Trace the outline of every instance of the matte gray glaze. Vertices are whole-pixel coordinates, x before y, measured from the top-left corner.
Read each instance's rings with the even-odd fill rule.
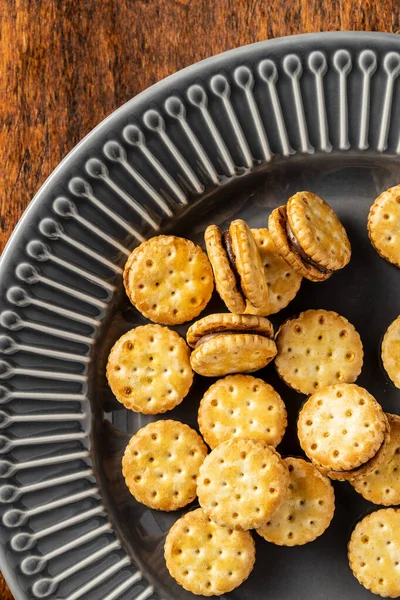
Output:
[[[95,129],[56,169],[27,210],[2,256],[0,290],[0,428],[0,518],[1,567],[17,599],[114,600],[191,597],[170,578],[164,566],[163,540],[178,514],[156,513],[136,503],[126,490],[120,471],[120,457],[129,435],[149,421],[149,417],[128,413],[115,401],[106,384],[104,369],[108,350],[120,334],[145,321],[129,304],[122,293],[121,270],[129,251],[142,240],[161,231],[184,235],[200,243],[207,223],[225,224],[238,215],[255,227],[266,226],[269,212],[297,190],[310,189],[330,201],[346,226],[354,249],[351,264],[324,284],[303,283],[298,297],[273,320],[275,326],[299,310],[317,307],[338,310],[359,329],[365,348],[365,364],[358,383],[367,387],[389,411],[398,412],[399,393],[384,375],[379,356],[380,340],[387,326],[399,313],[400,278],[398,270],[378,257],[367,239],[366,222],[370,204],[381,191],[399,182],[400,126],[399,98],[400,46],[398,35],[363,33],[331,33],[279,39],[241,48],[199,63],[159,83],[123,106]],[[373,596],[357,583],[347,565],[346,546],[351,529],[360,516],[374,509],[346,484],[335,484],[337,507],[332,526],[318,541],[301,548],[278,548],[257,538],[257,562],[252,576],[230,596],[239,600],[298,598],[303,599],[349,598],[360,600]],[[278,388],[289,410],[289,428],[280,449],[283,453],[301,454],[295,433],[297,413],[304,399],[280,382],[271,365],[259,374]],[[191,393],[182,405],[162,418],[178,418],[194,426],[199,399],[211,380],[198,377]],[[224,309],[215,296],[206,312]],[[175,328],[183,335],[188,326]]]

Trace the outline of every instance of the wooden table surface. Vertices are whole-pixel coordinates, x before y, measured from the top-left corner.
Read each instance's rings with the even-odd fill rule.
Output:
[[[21,215],[35,193],[64,156],[101,120],[128,99],[162,78],[194,62],[237,46],[270,38],[306,32],[345,30],[400,32],[400,0],[0,0],[0,253]],[[11,597],[0,581],[0,599],[7,600]]]

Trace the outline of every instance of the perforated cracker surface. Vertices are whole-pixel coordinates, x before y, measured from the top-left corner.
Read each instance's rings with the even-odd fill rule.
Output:
[[[283,380],[291,387],[304,394],[310,394],[328,385],[344,382],[351,383],[356,380],[361,371],[363,362],[363,346],[359,335],[352,324],[346,319],[335,312],[320,309],[302,312],[299,316],[287,320],[280,328],[276,335],[277,355],[275,362],[276,369]]]
[[[285,405],[279,394],[275,391],[273,387],[262,380],[251,376],[239,374],[228,376],[219,380],[208,388],[201,401],[199,408],[198,419],[200,430],[207,444],[212,448],[231,438],[243,437],[263,439],[270,445],[275,447],[281,442],[287,423],[287,415]]]
[[[231,591],[239,586],[249,575],[253,568],[255,557],[255,547],[253,539],[249,532],[237,531],[219,525],[209,519],[202,509],[197,509],[181,517],[172,527],[167,536],[165,544],[165,556],[167,567],[172,577],[187,590],[195,594],[207,596],[220,595]]]
[[[172,409],[182,401],[189,391],[193,380],[193,373],[190,364],[190,349],[182,338],[175,332],[159,325],[144,325],[131,330],[124,334],[115,344],[110,352],[107,365],[107,378],[111,389],[115,396],[126,408],[146,414],[153,414],[162,413]]]
[[[382,343],[382,359],[384,367],[388,375],[396,387],[400,388],[400,317],[399,315],[388,328],[384,336]]]
[[[334,513],[335,503],[333,488],[328,478],[324,476],[310,463],[302,459],[289,457],[284,459],[289,471],[289,490],[287,498],[267,523],[256,531],[268,541],[278,545],[289,546],[302,545],[313,541],[325,531],[331,522]]]
[[[132,303],[144,316],[155,322],[165,324],[181,324],[194,318],[204,309],[211,297],[214,285],[212,269],[207,257],[200,247],[189,240],[174,236],[161,235],[151,238],[134,249],[127,262],[124,273],[124,281],[126,292]]]
[[[372,244],[380,255],[385,259],[400,268],[400,184],[385,191],[376,199],[371,207],[368,219],[368,226],[369,236]]]
[[[287,467],[277,452],[262,440],[241,438],[226,441],[221,444],[210,453],[200,469],[197,492],[200,505],[209,517],[220,525],[245,530],[259,527],[265,523],[279,507],[287,496],[289,481],[289,475]]]
[[[166,420],[153,422],[138,431],[131,439],[125,451],[122,462],[122,471],[128,488],[136,500],[151,508],[158,510],[171,511],[179,509],[194,500],[196,496],[196,482],[200,467],[207,453],[207,449],[201,437],[190,427],[177,421]]]
[[[348,553],[349,563],[354,575],[362,585],[374,593],[384,597],[394,598],[400,596],[400,509],[387,508],[379,510],[368,515],[358,523],[353,532],[348,547]]]
[[[353,487],[367,500],[376,504],[388,506],[400,504],[400,416],[389,414],[388,416],[390,427],[390,441],[383,458],[377,467],[369,474],[364,477],[352,482]]]
[[[301,446],[308,457],[317,464],[327,469],[335,471],[354,469],[366,462],[376,454],[384,440],[386,429],[387,419],[380,405],[371,394],[364,389],[354,384],[338,384],[329,386],[314,394],[306,401],[299,415],[298,422],[298,435]]]

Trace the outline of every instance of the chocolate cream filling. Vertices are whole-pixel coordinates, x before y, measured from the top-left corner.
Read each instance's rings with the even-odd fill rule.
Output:
[[[200,345],[213,338],[219,336],[223,335],[240,334],[250,334],[257,335],[271,339],[270,336],[263,332],[254,330],[227,330],[223,331],[217,331],[206,334],[198,339],[196,343],[195,348],[199,347]]]
[[[320,273],[325,274],[332,273],[332,271],[320,265],[314,261],[305,253],[296,237],[287,219],[286,224],[286,232],[289,242],[291,249],[294,253],[298,254],[304,263],[317,269]]]
[[[235,277],[235,284],[238,291],[240,292],[244,299],[246,299],[246,295],[245,295],[241,286],[241,281],[240,276],[237,269],[236,262],[236,257],[233,248],[231,235],[228,229],[223,233],[222,238],[222,243],[225,250],[227,254],[230,265]]]

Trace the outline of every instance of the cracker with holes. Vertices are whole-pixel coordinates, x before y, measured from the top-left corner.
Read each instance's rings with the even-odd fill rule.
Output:
[[[171,528],[166,538],[164,550],[167,567],[172,577],[185,589],[195,594],[206,596],[221,595],[232,591],[247,579],[253,568],[255,560],[255,543],[250,533],[220,526],[214,522],[199,508],[184,515]]]
[[[374,472],[383,461],[391,439],[390,427],[388,418],[383,442],[376,454],[370,459],[357,468],[341,471],[337,471],[326,469],[318,465],[316,466],[320,472],[333,480],[340,481],[348,481],[352,484]]]
[[[163,413],[177,406],[185,397],[188,393],[193,380],[193,374],[190,362],[190,350],[184,340],[175,332],[159,325],[144,325],[131,330],[124,334],[115,344],[109,354],[106,373],[109,385],[116,398],[128,409],[145,414],[154,414]]]
[[[133,305],[147,318],[155,322],[168,325],[181,324],[197,317],[210,300],[214,287],[212,270],[207,257],[201,248],[189,240],[175,236],[159,235],[148,240],[133,250],[126,263],[124,271],[124,283],[126,292]]]
[[[312,462],[326,469],[334,471],[344,471],[357,468],[368,461],[377,453],[385,439],[388,423],[387,418],[380,405],[368,391],[354,384],[336,384],[325,388],[311,396],[305,403],[299,415],[298,422],[298,434],[301,447]]]
[[[234,313],[244,313],[247,301],[254,307],[264,306],[268,300],[268,288],[262,261],[255,241],[251,231],[245,221],[239,219],[232,222],[227,230],[223,234],[217,225],[211,225],[206,229],[205,238],[207,252],[213,269],[216,285],[216,289],[229,310]]]
[[[209,315],[197,321],[187,331],[187,342],[193,349],[190,360],[193,370],[203,376],[221,376],[233,373],[248,373],[256,371],[267,365],[276,356],[276,346],[273,337],[273,327],[269,320],[262,317],[250,315],[239,315],[227,313]]]
[[[299,291],[302,279],[301,275],[289,266],[279,253],[274,244],[270,232],[265,228],[261,229],[252,229],[252,234],[257,245],[264,268],[269,291],[268,300],[263,306],[256,308],[247,301],[245,313],[266,316],[277,313],[284,308],[292,301]]]
[[[383,192],[374,202],[371,207],[368,218],[368,231],[370,240],[374,248],[382,258],[400,268],[400,184]]]
[[[282,440],[287,424],[287,414],[284,402],[272,386],[260,379],[248,375],[238,374],[228,376],[215,382],[205,393],[200,403],[198,415],[199,428],[207,444],[212,448],[231,438],[244,437],[261,439],[275,448]]]
[[[267,523],[256,531],[268,541],[280,546],[294,546],[303,545],[313,541],[323,533],[330,524],[334,513],[335,505],[334,491],[329,479],[321,474],[311,463],[299,458],[288,457],[283,460],[288,466],[290,480],[288,497]]]
[[[382,361],[386,372],[391,380],[397,388],[400,388],[400,315],[391,324],[388,328],[383,338],[381,350]]]
[[[400,418],[398,415],[388,414],[389,425],[390,429],[390,440],[388,444],[382,460],[370,474],[351,482],[354,488],[367,500],[376,504],[388,506],[400,504]]]
[[[183,507],[195,499],[196,495],[196,485],[199,469],[207,454],[207,448],[199,434],[187,425],[173,420],[165,420],[153,422],[142,428],[132,437],[127,446],[122,461],[122,471],[127,487],[136,500],[153,509],[167,511],[173,511]]]
[[[275,366],[279,375],[289,386],[303,394],[310,394],[328,385],[344,382],[351,383],[355,381],[361,372],[363,361],[363,347],[359,334],[349,321],[335,312],[320,309],[306,311],[295,317],[288,319],[279,329],[276,336],[276,343],[278,352],[275,361]]]
[[[397,598],[400,594],[400,509],[387,508],[378,510],[364,517],[356,526],[352,533],[348,546],[348,556],[350,568],[360,584],[372,592],[383,597]]]
[[[333,272],[343,268],[349,263],[351,256],[351,247],[346,231],[333,209],[322,198],[308,191],[294,193],[285,206],[279,207],[271,213],[268,226],[275,245],[282,256],[292,267],[304,277],[312,281],[322,281],[331,276]]]
[[[219,445],[207,456],[200,469],[198,480],[197,492],[200,505],[208,516],[218,524],[236,529],[246,530],[260,527],[275,513],[286,498],[288,493],[289,477],[288,469],[278,453],[264,441],[259,439],[238,438],[226,441]]]

